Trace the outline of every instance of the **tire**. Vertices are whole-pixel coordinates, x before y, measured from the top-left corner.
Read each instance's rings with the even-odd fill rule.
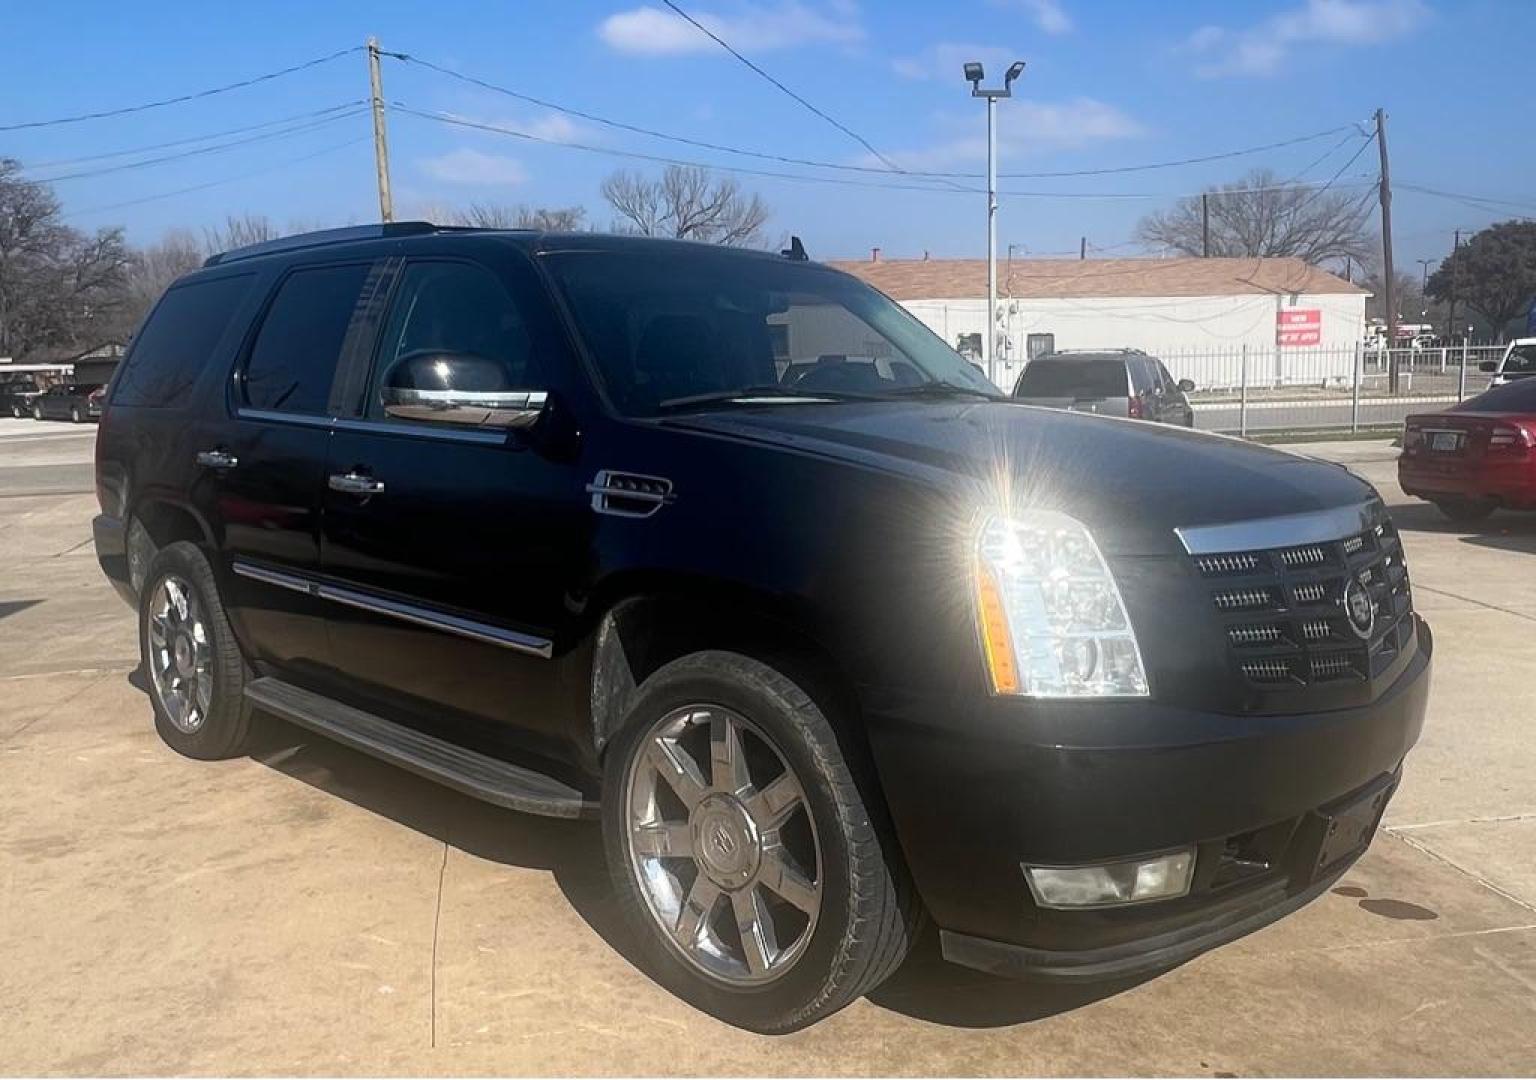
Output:
[[[40,406],[34,406],[32,410],[32,416],[34,420],[43,420],[43,414]]]
[[[767,1035],[795,1031],[828,1016],[875,988],[897,969],[915,938],[921,910],[882,809],[856,781],[827,717],[803,689],[779,670],[737,652],[705,651],[674,660],[651,675],[637,691],[636,703],[605,753],[602,805],[604,838],[610,876],[648,971],[674,994],[727,1023]],[[698,769],[692,806],[677,795],[688,779],[663,780],[656,746],[670,745],[669,767],[686,757]],[[736,732],[734,782],[714,784],[723,723]],[[702,896],[712,917],[688,921],[693,897]],[[697,931],[669,933],[666,925],[697,925]],[[745,911],[749,926],[766,930],[748,934],[739,929]],[[658,744],[657,737],[681,731],[676,742]]]
[[[70,413],[70,421],[77,424],[81,422],[81,414],[78,406],[71,406]]]
[[[1435,501],[1435,505],[1444,516],[1451,521],[1464,523],[1480,521],[1491,515],[1496,508],[1494,500],[1470,498],[1465,499],[1443,499]]]
[[[247,744],[252,724],[252,709],[242,693],[250,673],[224,611],[211,566],[201,550],[190,542],[178,541],[160,550],[149,564],[140,593],[139,628],[142,663],[154,709],[156,730],[168,745],[185,756],[206,761],[239,756]],[[186,605],[177,604],[178,593],[187,599]]]

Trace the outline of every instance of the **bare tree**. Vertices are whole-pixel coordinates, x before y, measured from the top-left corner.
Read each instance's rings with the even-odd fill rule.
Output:
[[[447,212],[444,219],[447,224],[496,229],[533,229],[555,232],[579,231],[585,227],[585,207],[577,206],[560,208],[530,207],[524,204],[511,205],[474,203],[465,208]]]
[[[193,233],[185,229],[172,229],[164,234],[159,242],[132,252],[125,283],[123,322],[130,332],[137,326],[167,288],[177,279],[202,265],[206,252]]]
[[[227,216],[223,226],[204,228],[204,248],[210,255],[236,248],[280,238],[286,233],[274,225],[265,215],[246,213],[238,216],[232,214]]]
[[[719,177],[701,166],[668,166],[659,179],[650,179],[638,173],[621,170],[610,175],[602,182],[601,193],[619,216],[615,229],[650,236],[666,236],[710,242],[730,246],[758,246],[770,211],[759,195],[744,193],[735,177]]]
[[[121,229],[101,229],[90,235],[66,226],[61,219],[59,202],[48,185],[22,179],[20,162],[0,158],[0,355],[24,356],[44,349],[84,347],[102,343],[121,307],[128,260]]]
[[[1210,255],[1231,257],[1296,256],[1314,265],[1333,260],[1368,258],[1376,244],[1367,225],[1369,202],[1356,194],[1286,183],[1269,170],[1256,170],[1237,182],[1209,189],[1206,196],[1210,220]],[[1153,213],[1139,222],[1135,238],[1145,246],[1168,249],[1190,257],[1203,255],[1202,197],[1193,196],[1180,199],[1171,209]]]

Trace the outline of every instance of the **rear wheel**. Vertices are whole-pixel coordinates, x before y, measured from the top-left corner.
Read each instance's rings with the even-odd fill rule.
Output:
[[[918,909],[893,839],[867,807],[827,719],[802,688],[778,670],[741,654],[703,651],[667,664],[645,681],[628,722],[607,750],[602,804],[609,869],[654,976],[680,996],[724,1021],[762,1033],[790,1032],[824,1018],[875,987],[893,972],[910,948]]]
[[[43,415],[42,410],[40,406],[34,406],[32,410],[32,415],[35,420],[43,420]]]
[[[70,418],[73,423],[80,423],[82,419],[80,410],[78,406],[71,406],[70,413]]]
[[[1469,498],[1435,500],[1435,505],[1445,517],[1452,521],[1461,522],[1472,522],[1485,519],[1497,508],[1494,500]]]
[[[140,595],[140,638],[143,669],[149,681],[157,731],[166,743],[185,756],[209,760],[238,756],[243,750],[251,728],[251,708],[242,693],[249,673],[222,606],[211,566],[196,545],[183,541],[170,544],[155,555],[148,568]]]

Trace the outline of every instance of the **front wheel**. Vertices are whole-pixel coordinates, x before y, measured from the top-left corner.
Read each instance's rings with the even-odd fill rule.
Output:
[[[1491,515],[1496,508],[1496,504],[1492,500],[1471,498],[1463,499],[1443,499],[1435,501],[1435,505],[1445,517],[1451,521],[1465,523],[1480,521]]]
[[[82,421],[81,413],[78,406],[71,406],[70,413],[71,422],[78,424]]]
[[[36,420],[43,420],[43,412],[39,406],[34,406],[32,410],[32,417]]]
[[[737,653],[701,651],[665,665],[644,682],[629,720],[606,752],[602,807],[609,870],[653,974],[674,993],[724,1021],[761,1033],[784,1033],[812,1024],[873,989],[897,968],[911,946],[919,909],[884,817],[870,812],[826,717],[801,687],[773,667]]]

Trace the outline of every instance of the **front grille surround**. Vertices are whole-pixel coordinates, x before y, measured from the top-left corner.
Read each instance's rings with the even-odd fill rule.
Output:
[[[1397,531],[1383,513],[1380,521],[1329,540],[1233,552],[1205,552],[1191,556],[1196,573],[1207,587],[1213,612],[1223,625],[1231,668],[1238,679],[1258,693],[1295,693],[1313,687],[1368,684],[1390,669],[1412,640],[1413,629],[1411,588]],[[1374,625],[1364,638],[1353,625],[1344,600],[1357,589],[1363,590],[1375,607]]]

